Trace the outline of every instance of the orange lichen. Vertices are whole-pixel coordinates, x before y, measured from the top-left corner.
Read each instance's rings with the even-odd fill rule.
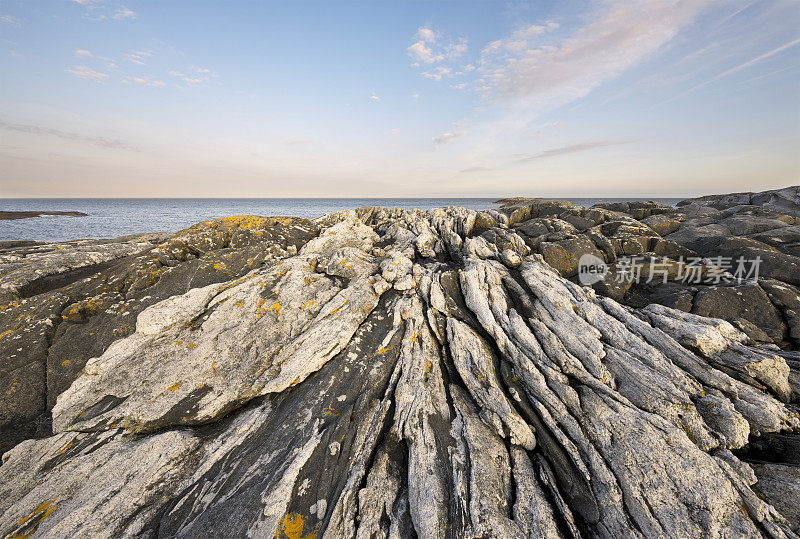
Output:
[[[336,413],[335,409],[334,408],[330,403],[326,408],[323,409],[322,414],[327,417],[337,417],[341,414]]]
[[[57,454],[62,454],[68,450],[74,443],[74,441],[70,441],[70,442],[65,445],[65,446],[57,451]]]
[[[280,539],[285,536],[288,539],[316,539],[318,533],[311,531],[303,535],[307,518],[297,513],[287,513],[283,518],[279,524],[274,535],[275,539]]]
[[[11,537],[13,539],[30,537],[36,530],[41,521],[55,511],[58,505],[50,501],[46,501],[41,504],[29,515],[23,518],[19,522],[20,527],[30,523],[32,525],[26,530],[20,530],[14,533]],[[35,523],[32,519],[36,519]]]
[[[182,383],[178,382],[173,385],[167,388],[167,390],[172,391],[174,391],[180,388],[181,384]]]
[[[376,353],[376,355],[380,355],[385,353],[395,348],[396,348],[397,345],[390,345],[392,346],[387,346],[379,348]]]

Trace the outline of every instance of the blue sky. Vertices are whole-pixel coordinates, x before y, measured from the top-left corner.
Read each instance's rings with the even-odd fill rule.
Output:
[[[765,189],[800,183],[800,5],[799,1],[619,0],[571,2],[304,2],[248,2],[67,0],[1,1],[0,6],[0,197],[193,197],[596,196],[688,196],[702,193]]]

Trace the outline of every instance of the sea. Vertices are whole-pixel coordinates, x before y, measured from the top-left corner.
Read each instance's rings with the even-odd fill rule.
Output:
[[[351,198],[201,199],[197,198],[102,199],[98,198],[86,199],[13,199],[0,199],[0,211],[79,211],[89,215],[85,217],[59,216],[47,216],[14,220],[0,220],[0,241],[24,240],[57,242],[81,239],[112,238],[147,232],[177,232],[203,220],[234,215],[291,216],[313,218],[330,212],[366,206],[413,209],[428,209],[447,206],[461,206],[476,210],[497,208],[496,199],[484,198]],[[575,205],[590,206],[597,203],[629,200],[654,200],[663,204],[673,205],[682,199],[676,198],[644,199],[624,198],[565,198]]]

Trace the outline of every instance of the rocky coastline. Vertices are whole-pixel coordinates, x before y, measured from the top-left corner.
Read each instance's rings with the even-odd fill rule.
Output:
[[[610,203],[583,208],[559,200],[506,198],[497,210],[360,208],[311,218],[241,216],[205,221],[178,233],[58,243],[6,242],[0,249],[0,537],[796,537],[800,530],[800,185],[772,191],[699,197],[671,207],[651,202]]]

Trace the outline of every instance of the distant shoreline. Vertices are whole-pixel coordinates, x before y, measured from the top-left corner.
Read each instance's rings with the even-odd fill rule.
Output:
[[[0,220],[12,220],[50,216],[68,216],[83,217],[88,216],[88,214],[77,211],[0,211]]]

